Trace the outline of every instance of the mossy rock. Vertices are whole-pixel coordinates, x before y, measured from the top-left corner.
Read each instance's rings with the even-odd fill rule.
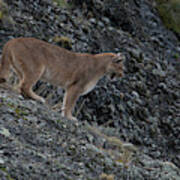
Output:
[[[3,13],[4,12],[0,11],[0,19],[4,18],[3,17]]]
[[[157,8],[162,19],[162,20],[166,27],[170,29],[179,34],[180,34],[180,0],[156,0],[157,2]]]
[[[9,26],[10,25],[11,26],[15,23],[12,18],[9,14],[9,9],[7,4],[2,0],[0,0],[0,23],[1,23],[6,26],[6,25]]]
[[[0,20],[1,20],[6,16],[8,15],[8,6],[2,1],[4,0],[0,0]]]
[[[53,0],[53,2],[54,2],[60,7],[65,8],[69,8],[71,4],[67,2],[69,1],[67,0]]]
[[[62,36],[58,37],[60,36],[55,36],[53,40],[56,44],[64,48],[71,50],[72,48],[72,40],[65,36]]]

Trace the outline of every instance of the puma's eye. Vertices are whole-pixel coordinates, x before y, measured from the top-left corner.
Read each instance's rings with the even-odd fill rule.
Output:
[[[122,61],[122,59],[118,59],[114,62],[117,63],[123,62]]]
[[[117,58],[113,60],[113,63],[118,64],[120,64],[122,61],[122,59],[117,59]]]

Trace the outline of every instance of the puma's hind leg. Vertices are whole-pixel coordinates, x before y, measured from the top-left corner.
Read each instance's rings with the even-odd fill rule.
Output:
[[[33,87],[37,82],[40,78],[44,72],[45,67],[41,67],[41,70],[39,67],[39,70],[34,71],[32,75],[32,73],[27,73],[27,72],[23,74],[23,79],[21,79],[18,86],[20,87],[18,87],[20,90],[21,94],[24,94],[22,95],[27,96],[35,100],[39,101],[43,103],[45,103],[45,99],[42,97],[33,92],[32,87],[33,89]]]
[[[24,81],[24,78],[23,73],[16,68],[15,67],[15,71],[18,77],[19,82],[17,82],[19,83],[15,85],[14,90],[18,92],[19,93],[21,93],[21,87]]]
[[[8,53],[3,52],[3,54],[1,58],[0,59],[0,83],[4,83],[7,82],[8,76],[9,76],[10,64],[10,57],[6,54]]]

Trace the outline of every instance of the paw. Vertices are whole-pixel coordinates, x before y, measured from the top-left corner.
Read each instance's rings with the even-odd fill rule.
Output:
[[[67,119],[77,122],[79,120],[75,117],[71,116],[65,116]]]
[[[67,118],[72,121],[74,125],[78,127],[79,125],[78,119],[75,117],[71,116],[70,118]]]
[[[40,97],[40,98],[37,99],[38,101],[44,104],[46,103],[46,100],[45,99]]]
[[[65,117],[65,113],[63,109],[61,109],[61,116],[64,117]]]
[[[70,119],[70,120],[78,122],[77,121],[79,120],[77,118],[72,116]]]

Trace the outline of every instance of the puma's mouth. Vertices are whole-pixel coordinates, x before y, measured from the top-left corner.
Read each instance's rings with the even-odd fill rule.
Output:
[[[112,73],[110,76],[111,79],[114,79],[116,75],[115,73]]]
[[[114,80],[116,77],[116,73],[111,73],[110,75],[109,73],[109,78],[110,80]]]
[[[110,80],[117,80],[117,78],[119,78],[123,77],[123,73],[118,74],[114,73],[110,73],[108,76]]]

